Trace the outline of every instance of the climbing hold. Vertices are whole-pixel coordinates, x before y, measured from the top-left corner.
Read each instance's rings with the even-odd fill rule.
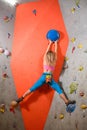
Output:
[[[5,112],[5,104],[1,104],[0,107],[0,112],[3,113]]]
[[[57,119],[57,114],[55,114],[54,119]]]
[[[69,113],[71,113],[75,111],[76,107],[76,103],[74,104],[70,104],[66,107],[66,111]]]
[[[49,30],[46,35],[46,38],[54,42],[55,41],[59,39],[60,38],[60,34],[57,30],[53,29],[51,30]]]
[[[78,94],[82,97],[84,96],[84,92],[83,91]]]
[[[87,105],[83,104],[79,107],[82,109],[87,109]]]
[[[73,43],[77,40],[76,39],[74,36],[71,40],[72,44]]]
[[[80,66],[78,70],[81,71],[83,71],[84,67],[82,66]]]
[[[83,114],[83,118],[87,117],[85,116],[87,115]]]
[[[83,47],[83,46],[80,42],[77,47],[80,49],[84,48]]]
[[[8,78],[8,77],[7,73],[3,73],[2,76],[4,79]]]
[[[12,15],[11,13],[10,20],[12,20],[14,16],[13,13]]]
[[[66,56],[64,60],[67,61],[70,59]]]
[[[0,53],[3,53],[4,51],[4,49],[2,48],[0,48]]]
[[[6,22],[9,22],[10,20],[8,16],[6,16],[2,19]]]
[[[3,69],[7,69],[7,66],[5,65],[3,65]]]
[[[68,65],[66,61],[64,61],[63,69],[68,69]]]
[[[10,56],[11,56],[11,52],[9,51],[7,50],[9,49],[5,49],[4,53],[7,57]]]
[[[75,49],[75,45],[72,49],[72,53],[73,53]]]
[[[73,82],[72,82],[69,87],[70,87],[70,94],[73,94],[71,93],[76,92],[78,84],[79,83]]]
[[[10,38],[11,34],[9,32],[8,34],[8,38]]]
[[[64,118],[64,114],[61,113],[59,116],[60,119],[63,119]]]
[[[75,0],[76,5],[79,9],[80,7],[79,5],[80,1],[80,0]]]
[[[18,106],[18,103],[14,100],[13,100],[10,105],[10,106],[14,108]]]
[[[13,100],[10,105],[10,108],[9,109],[11,113],[12,111],[15,115],[15,110],[14,110],[18,105],[18,103],[14,100]]]
[[[75,10],[74,6],[71,10],[71,11],[74,15]]]
[[[10,106],[9,110],[11,111],[9,112],[13,112],[15,115],[15,112],[14,107]]]
[[[32,11],[35,16],[36,16],[37,11],[36,10],[35,8],[33,11]]]
[[[0,107],[0,112],[3,113],[5,112],[5,110],[1,108]]]

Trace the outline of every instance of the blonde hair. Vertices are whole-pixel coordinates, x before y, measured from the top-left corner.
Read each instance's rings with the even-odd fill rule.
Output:
[[[56,59],[56,57],[55,52],[51,51],[48,51],[46,54],[46,61],[49,65],[53,65],[55,63]]]

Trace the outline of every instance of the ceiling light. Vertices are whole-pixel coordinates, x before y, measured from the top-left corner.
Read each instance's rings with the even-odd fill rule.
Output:
[[[18,4],[17,0],[3,0],[6,2],[12,5],[12,6],[16,5],[17,2]]]

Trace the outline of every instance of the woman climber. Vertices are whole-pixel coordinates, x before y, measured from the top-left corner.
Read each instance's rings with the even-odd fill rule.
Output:
[[[47,36],[48,36],[47,38],[49,42],[49,43],[45,52],[43,59],[43,72],[41,76],[34,85],[23,94],[22,97],[18,98],[16,101],[17,105],[18,104],[22,101],[23,101],[23,99],[31,93],[33,92],[44,84],[49,84],[50,88],[51,87],[59,94],[60,98],[62,98],[66,105],[68,106],[70,104],[75,104],[75,101],[72,101],[68,100],[63,92],[63,91],[57,82],[56,83],[53,77],[53,72],[54,72],[57,60],[58,47],[59,37],[61,35],[58,35],[60,33],[56,32],[57,34],[57,35],[53,35],[55,36],[56,36],[56,39],[53,40],[52,38],[54,38],[53,36],[52,31],[51,33],[52,35],[51,39],[49,34],[49,32]],[[52,47],[53,46],[55,47]]]

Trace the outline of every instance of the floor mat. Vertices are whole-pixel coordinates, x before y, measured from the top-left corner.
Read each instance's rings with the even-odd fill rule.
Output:
[[[12,73],[15,84],[18,97],[19,97],[29,88],[35,83],[42,73],[43,71],[42,65],[43,55],[45,51],[48,44],[48,42],[46,38],[46,34],[48,30],[53,29],[55,29],[59,31],[61,36],[58,48],[58,60],[55,71],[54,79],[57,81],[59,76],[61,72],[62,67],[68,44],[68,38],[63,19],[58,1],[59,0],[40,0],[42,1],[31,2],[19,5],[16,9],[16,15],[14,33],[13,43],[12,48],[12,52],[11,65]],[[44,125],[49,111],[52,100],[54,94],[54,90],[51,89],[48,85],[44,85],[37,90],[26,98],[20,105],[24,122],[25,128],[27,130],[42,130],[44,129]]]

